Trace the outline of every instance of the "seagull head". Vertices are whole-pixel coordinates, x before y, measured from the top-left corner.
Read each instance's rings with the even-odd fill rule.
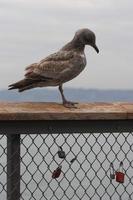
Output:
[[[99,50],[97,46],[96,45],[96,37],[94,33],[90,30],[86,28],[82,29],[79,29],[75,34],[74,39],[78,41],[76,42],[78,42],[82,45],[89,45],[93,47],[96,51],[98,54],[99,52]]]

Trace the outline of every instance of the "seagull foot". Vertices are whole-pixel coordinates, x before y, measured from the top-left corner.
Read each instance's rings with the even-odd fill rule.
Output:
[[[63,102],[64,107],[69,108],[76,108],[78,107],[74,104],[78,104],[78,102],[64,101],[66,102]]]

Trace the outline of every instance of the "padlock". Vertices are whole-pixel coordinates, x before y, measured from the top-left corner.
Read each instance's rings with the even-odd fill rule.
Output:
[[[60,158],[65,159],[66,157],[65,150],[64,152],[61,146],[60,145],[58,152],[59,159]]]
[[[56,170],[54,170],[52,174],[52,178],[54,178],[54,179],[59,177],[61,173],[61,170],[62,166],[58,166]]]
[[[112,162],[110,165],[110,177],[111,181],[113,179],[115,179],[115,172],[114,167]]]
[[[124,183],[125,173],[124,175],[123,168],[123,162],[120,162],[120,165],[118,171],[116,173],[116,182],[123,183]]]

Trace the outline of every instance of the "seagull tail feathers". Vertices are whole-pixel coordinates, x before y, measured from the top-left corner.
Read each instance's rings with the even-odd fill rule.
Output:
[[[24,79],[22,80],[21,80],[17,82],[10,85],[9,86],[8,90],[18,89],[19,92],[21,92],[25,90],[30,89],[34,87],[33,84],[34,82],[35,84],[35,80],[29,79]]]

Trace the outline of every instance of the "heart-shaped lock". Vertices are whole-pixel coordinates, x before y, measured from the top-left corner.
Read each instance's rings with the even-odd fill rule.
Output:
[[[123,183],[124,183],[125,173],[124,175],[123,168],[123,162],[120,162],[120,165],[118,171],[116,173],[116,182]]]
[[[110,177],[111,181],[113,179],[115,179],[115,172],[113,164],[114,163],[110,163]]]
[[[65,151],[64,152],[61,146],[60,145],[58,152],[59,159],[60,158],[65,159],[66,158]]]

